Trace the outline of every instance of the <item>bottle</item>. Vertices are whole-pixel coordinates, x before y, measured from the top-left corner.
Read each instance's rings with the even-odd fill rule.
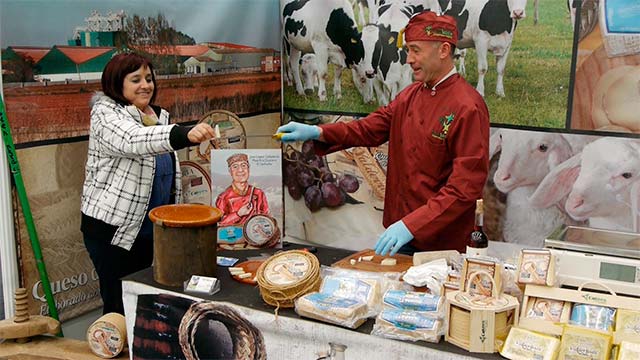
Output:
[[[470,235],[466,249],[466,254],[469,256],[487,256],[488,243],[488,239],[486,235],[483,231],[483,200],[481,199],[476,200],[475,220],[475,224],[473,232]]]

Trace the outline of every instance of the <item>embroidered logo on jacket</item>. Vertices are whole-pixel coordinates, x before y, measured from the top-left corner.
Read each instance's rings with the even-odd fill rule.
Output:
[[[441,117],[440,117],[439,121],[442,126],[442,130],[440,133],[432,132],[433,137],[444,141],[446,139],[449,129],[449,128],[453,122],[455,117],[455,114],[451,113],[451,114]]]

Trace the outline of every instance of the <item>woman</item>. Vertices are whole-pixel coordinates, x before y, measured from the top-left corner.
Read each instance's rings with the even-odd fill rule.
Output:
[[[82,215],[81,228],[85,244],[100,279],[100,292],[104,304],[103,313],[116,312],[124,314],[121,282],[119,278],[151,266],[153,257],[153,228],[148,216],[149,210],[155,207],[181,201],[181,186],[179,165],[175,151],[208,140],[214,136],[214,131],[207,123],[189,127],[169,125],[169,113],[153,104],[157,94],[152,64],[148,59],[138,54],[129,53],[114,56],[106,66],[102,74],[102,93],[97,93],[92,100],[91,120],[87,162],[81,207]]]

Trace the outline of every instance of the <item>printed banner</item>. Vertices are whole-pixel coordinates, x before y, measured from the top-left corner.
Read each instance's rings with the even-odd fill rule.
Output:
[[[282,189],[282,172],[281,151],[277,149],[253,149],[249,150],[229,149],[215,149],[211,154],[212,203],[224,213],[218,224],[218,247],[225,249],[250,249],[266,247],[281,247],[281,241],[283,218]]]
[[[640,133],[640,120],[637,115],[640,108],[640,38],[640,10],[637,1],[629,0],[583,1],[580,28],[585,30],[578,44],[577,61],[570,128],[581,130],[593,130],[623,133]]]
[[[222,1],[195,0],[181,3],[145,0],[132,2],[124,0],[102,1],[0,1],[0,38],[3,94],[13,138],[19,148],[18,155],[55,298],[62,321],[100,306],[98,282],[84,247],[80,231],[80,202],[87,149],[91,95],[101,89],[102,69],[115,53],[132,51],[139,52],[151,59],[154,65],[158,93],[156,104],[168,110],[172,123],[196,123],[213,110],[224,109],[248,118],[251,130],[267,128],[270,135],[275,130],[273,118],[281,106],[280,45],[277,1],[226,0]],[[47,309],[24,223],[20,218],[16,223],[23,286],[32,289],[30,314],[46,313]],[[189,196],[197,196],[197,178],[186,177],[192,181]],[[263,112],[266,125],[260,124]],[[243,26],[238,26],[238,19],[243,19]],[[42,14],[46,14],[47,21],[43,22]]]

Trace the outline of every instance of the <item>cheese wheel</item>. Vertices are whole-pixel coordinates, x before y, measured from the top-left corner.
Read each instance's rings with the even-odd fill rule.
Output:
[[[125,318],[123,315],[116,313],[108,313],[96,320],[87,330],[87,338],[91,351],[96,355],[103,358],[113,358],[120,354],[127,342],[127,338]]]
[[[640,66],[633,66],[627,74],[618,78],[611,85],[608,92],[604,95],[603,104],[606,112],[611,123],[617,125],[628,128],[634,131],[640,131],[640,122],[638,119],[638,111],[640,108]]]
[[[640,66],[619,66],[608,71],[602,75],[596,84],[592,100],[592,119],[595,129],[605,129],[609,126],[621,127],[635,131],[640,131],[640,122],[637,118],[638,107],[640,109]]]

